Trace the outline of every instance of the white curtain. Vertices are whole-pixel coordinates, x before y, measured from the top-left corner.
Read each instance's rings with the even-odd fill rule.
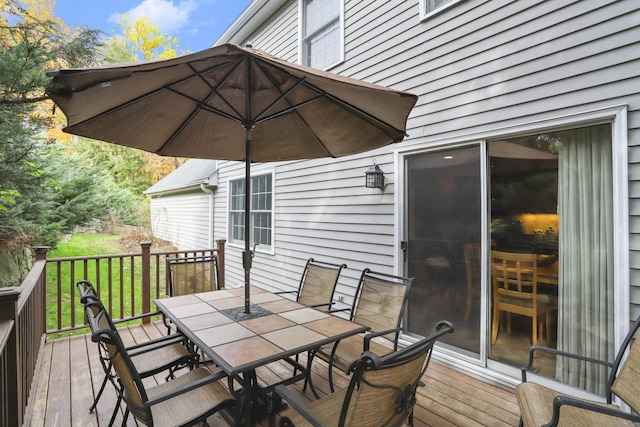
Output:
[[[612,361],[615,356],[613,337],[613,295],[614,291],[613,274],[612,149],[610,125],[601,125],[562,132],[556,135],[561,142],[558,185],[559,190],[558,211],[560,220],[559,233],[558,349],[602,360]],[[608,373],[607,369],[565,358],[558,358],[556,366],[556,378],[560,381],[603,395]]]

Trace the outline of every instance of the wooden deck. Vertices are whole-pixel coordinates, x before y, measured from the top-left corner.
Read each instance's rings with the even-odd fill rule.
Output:
[[[35,376],[34,396],[25,416],[25,426],[107,426],[117,398],[112,386],[108,385],[95,411],[90,413],[88,409],[104,377],[103,370],[98,357],[97,345],[92,342],[88,334],[46,342],[39,369]],[[514,426],[518,424],[519,412],[513,393],[459,373],[432,361],[425,377],[426,387],[420,389],[414,414],[416,426]],[[121,329],[121,335],[127,345],[161,336],[163,332],[153,324],[144,326],[133,326]],[[275,363],[258,371],[258,377],[265,382],[271,382],[291,374],[288,365]],[[319,361],[314,366],[314,383],[321,393],[328,393],[327,370],[326,365]],[[212,426],[227,424],[219,417],[212,417],[208,424]],[[344,377],[335,379],[337,387],[344,386],[348,380]],[[121,425],[123,415],[119,414],[115,425]],[[153,381],[163,381],[162,376],[147,379]],[[136,425],[130,416],[127,425]],[[301,384],[291,386],[295,390],[300,390]],[[305,396],[312,396],[308,390]]]

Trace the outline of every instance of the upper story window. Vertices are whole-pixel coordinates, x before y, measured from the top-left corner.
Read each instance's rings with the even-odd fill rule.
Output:
[[[302,10],[302,64],[320,69],[325,69],[341,61],[343,48],[342,21],[342,0],[301,0]]]
[[[273,229],[272,225],[273,213],[273,178],[272,174],[268,174],[251,177],[251,214],[250,243],[256,243],[260,249],[270,249],[272,246],[272,237]],[[244,244],[245,219],[244,215],[245,185],[245,179],[243,179],[231,180],[229,186],[229,232],[228,237],[229,243],[236,244]]]
[[[460,1],[461,0],[420,0],[420,18],[423,19],[431,15],[439,12],[447,8]]]

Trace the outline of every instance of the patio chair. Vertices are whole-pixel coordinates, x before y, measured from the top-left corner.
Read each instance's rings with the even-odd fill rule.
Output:
[[[166,379],[173,378],[176,370],[184,368],[192,369],[199,364],[198,355],[190,350],[191,345],[182,334],[173,334],[127,347],[131,359],[143,379],[166,371],[168,375]],[[96,316],[99,312],[104,311],[100,318],[99,328],[116,330],[116,324],[104,307],[93,285],[89,281],[83,280],[76,283],[80,293],[80,299],[85,308],[87,319]],[[121,391],[116,383],[112,367],[109,361],[101,357],[100,359],[105,375],[102,383],[89,410],[92,412],[95,408],[105,389],[108,382],[111,381],[119,395]],[[110,426],[114,421],[119,405],[117,405],[111,417]],[[96,324],[88,321],[92,333],[96,332],[95,328]],[[120,394],[117,401],[121,400]],[[138,318],[146,316],[135,316]]]
[[[99,344],[103,357],[114,370],[116,379],[121,391],[120,396],[126,403],[125,422],[130,411],[139,422],[150,426],[174,426],[193,425],[199,422],[203,422],[210,416],[223,409],[231,410],[236,406],[232,394],[218,381],[226,376],[223,371],[213,374],[205,368],[196,368],[185,373],[170,381],[146,388],[140,374],[117,330],[101,327],[105,322],[106,311],[102,308],[95,313],[88,307],[89,322],[93,331],[92,340]]]
[[[296,301],[300,303],[311,307],[318,308],[325,307],[328,311],[333,303],[333,295],[342,269],[348,266],[345,264],[337,264],[316,260],[310,257],[307,261],[301,277],[298,289],[295,291],[288,291],[276,292],[276,294],[296,294]]]
[[[636,426],[640,421],[638,414],[640,410],[640,345],[634,344],[636,332],[640,326],[640,315],[625,337],[613,363],[577,355],[554,349],[538,346],[531,347],[528,364],[521,368],[523,382],[516,387],[516,397],[522,415],[519,425],[530,426],[611,426],[615,425]],[[567,357],[584,361],[593,366],[608,366],[610,370],[605,393],[606,403],[594,402],[569,396],[532,382],[527,382],[527,372],[533,369],[535,352],[545,352],[554,354],[558,357]],[[622,411],[619,406],[612,403],[614,394],[632,409],[633,413]]]
[[[542,326],[543,318],[546,325],[546,338],[549,342],[551,335],[551,312],[557,309],[557,297],[552,295],[538,293],[537,270],[537,254],[503,252],[492,250],[491,255],[492,280],[493,284],[493,316],[492,321],[491,344],[496,343],[499,330],[502,312],[507,312],[507,333],[511,335],[511,314],[516,314],[531,317],[532,323],[531,343],[536,346],[538,339],[538,328]]]
[[[326,396],[307,405],[303,404],[290,390],[283,386],[275,387],[276,398],[283,398],[292,408],[281,414],[280,427],[313,425],[340,426],[398,426],[406,423],[413,425],[413,409],[416,402],[416,389],[425,385],[422,381],[430,360],[433,347],[436,341],[445,334],[453,332],[454,326],[449,321],[441,321],[436,324],[433,334],[397,351],[382,357],[367,351],[363,352],[354,365],[351,379],[348,386],[340,391]],[[275,425],[275,414],[270,417],[270,426]],[[371,335],[365,338],[365,346],[369,343]]]
[[[403,315],[414,278],[410,278],[371,271],[368,267],[361,274],[352,306],[350,310],[350,320],[370,327],[370,331],[365,336],[357,335],[346,338],[332,345],[322,347],[309,355],[308,364],[310,368],[313,358],[318,357],[329,364],[329,382],[331,391],[334,392],[333,375],[334,366],[347,374],[350,369],[359,358],[363,351],[368,350],[378,356],[382,356],[397,350],[398,339],[401,331],[401,323]],[[334,313],[343,310],[330,310]]]
[[[185,257],[171,258],[167,257],[167,270],[169,273],[169,296],[173,296],[192,294],[200,292],[214,291],[218,290],[218,283],[220,283],[218,275],[218,257],[215,255],[208,255]]]

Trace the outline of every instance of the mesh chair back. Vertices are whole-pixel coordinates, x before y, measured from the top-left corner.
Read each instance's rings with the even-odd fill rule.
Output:
[[[346,267],[346,264],[334,264],[315,260],[311,257],[307,262],[301,280],[298,292],[297,301],[304,305],[318,307],[324,306],[328,309],[333,298],[334,292],[342,269]]]
[[[369,352],[365,352],[357,363],[354,373],[347,390],[345,400],[342,407],[339,425],[360,426],[394,426],[401,425],[412,413],[416,400],[416,391],[418,387],[423,385],[421,379],[426,371],[435,342],[444,334],[453,332],[453,325],[446,321],[440,321],[436,326],[435,333],[423,339],[387,356],[380,358]]]
[[[628,333],[623,343],[614,363],[609,380],[610,390],[622,399],[633,409],[635,413],[640,413],[640,393],[638,393],[638,385],[640,382],[640,347],[635,336],[640,326],[640,316],[639,316]],[[608,393],[608,401],[611,402],[611,393]],[[624,359],[627,347],[630,350]]]
[[[354,322],[369,326],[371,332],[380,332],[400,327],[410,289],[414,279],[374,272],[366,268],[362,273],[356,293],[356,297],[352,309],[351,318]],[[386,337],[393,341],[397,341],[398,331],[395,336],[391,335]]]
[[[89,320],[89,324],[92,331],[92,340],[99,343],[104,360],[109,362],[117,374],[119,383],[124,391],[123,397],[130,411],[138,420],[147,425],[151,425],[151,414],[149,410],[144,408],[144,404],[148,399],[140,376],[126,350],[117,330],[109,328],[103,328],[99,326],[108,323],[108,314],[102,305],[98,303],[86,306],[86,312]]]
[[[206,256],[185,257],[173,258],[167,258],[167,270],[169,273],[169,295],[176,296],[218,290],[218,286],[219,280],[218,276],[217,255],[208,255]]]

